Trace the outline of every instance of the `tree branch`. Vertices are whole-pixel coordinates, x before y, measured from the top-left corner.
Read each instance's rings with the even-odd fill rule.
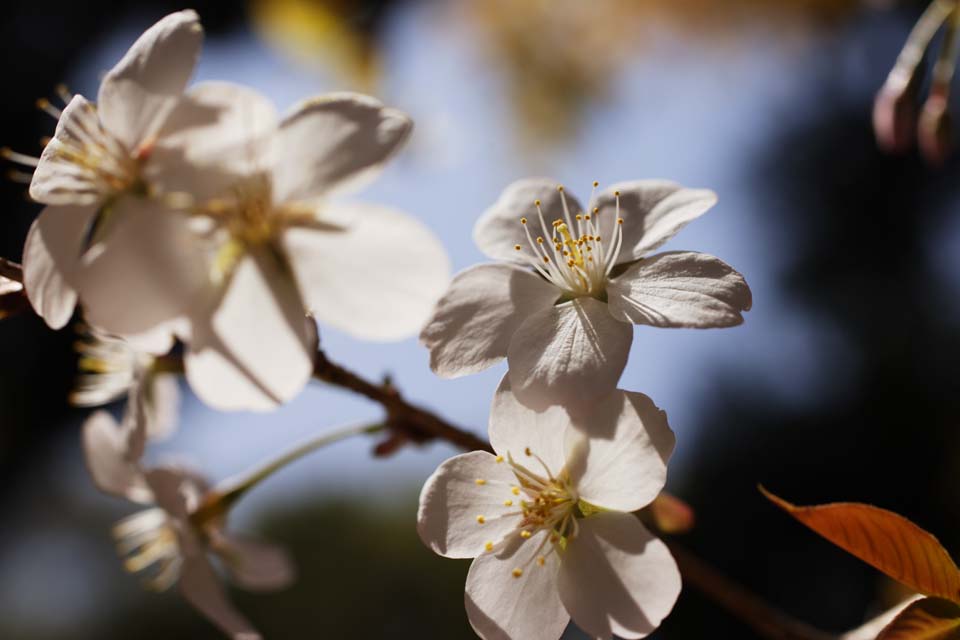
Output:
[[[776,609],[754,594],[728,579],[717,570],[674,541],[665,541],[678,564],[684,582],[696,588],[716,603],[752,628],[758,635],[769,640],[837,640],[838,636],[824,632],[795,619]]]
[[[492,452],[490,444],[470,432],[453,425],[429,411],[405,401],[395,387],[388,382],[378,385],[370,382],[328,359],[321,349],[315,359],[314,377],[325,382],[350,390],[382,405],[387,413],[387,427],[392,430],[394,435],[416,442],[423,442],[433,439],[444,440],[466,450],[483,450]],[[402,440],[393,439],[381,444],[377,452],[385,455],[401,444]]]

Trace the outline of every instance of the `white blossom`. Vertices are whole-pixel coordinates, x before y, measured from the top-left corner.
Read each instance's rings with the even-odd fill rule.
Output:
[[[154,177],[163,191],[190,193],[195,226],[205,238],[209,260],[207,300],[192,309],[185,365],[190,386],[206,402],[217,409],[270,409],[299,393],[311,375],[316,344],[313,318],[364,339],[387,340],[401,338],[418,331],[448,281],[449,268],[445,251],[430,231],[411,217],[380,206],[332,201],[328,196],[375,174],[407,139],[412,123],[405,115],[366,96],[343,93],[306,100],[279,120],[271,103],[251,89],[224,83],[207,83],[190,89],[187,99],[197,110],[220,113],[217,124],[199,129],[182,128],[183,141],[173,143],[184,161],[159,163],[171,171]]]
[[[421,341],[430,349],[432,370],[444,377],[455,377],[483,370],[506,356],[514,392],[528,405],[539,408],[559,403],[572,407],[587,406],[614,388],[627,362],[633,323],[664,327],[726,327],[740,324],[751,305],[751,293],[742,276],[715,256],[691,252],[650,253],[707,210],[717,201],[712,191],[683,188],[671,182],[651,180],[615,184],[593,195],[585,211],[571,195],[547,179],[528,179],[511,184],[477,222],[473,237],[485,255],[504,262],[474,266],[456,275],[421,334]]]
[[[558,406],[538,413],[519,403],[510,390],[510,379],[505,377],[494,399],[489,428],[494,454],[478,451],[460,455],[443,462],[422,488],[417,527],[423,541],[438,554],[452,558],[474,558],[466,582],[466,608],[472,627],[484,639],[557,640],[571,619],[593,638],[641,638],[651,633],[671,610],[680,590],[680,573],[666,546],[647,531],[632,512],[649,504],[663,487],[674,438],[664,415],[645,395],[617,390],[593,408],[589,416],[575,423]]]
[[[229,535],[224,531],[228,506],[216,490],[210,490],[206,481],[196,474],[174,467],[143,468],[140,463],[145,435],[135,424],[120,425],[105,411],[97,411],[84,424],[83,438],[87,464],[96,485],[104,492],[131,500],[148,508],[119,521],[112,531],[126,570],[140,575],[146,588],[163,591],[176,583],[183,597],[234,640],[255,640],[261,637],[249,621],[231,605],[208,559],[210,553],[217,555],[236,584],[251,590],[272,590],[282,588],[293,580],[293,568],[285,552],[278,547]]]
[[[69,400],[74,406],[89,407],[101,406],[125,397],[128,399],[124,420],[144,420],[147,439],[154,440],[168,438],[176,429],[180,400],[177,372],[164,370],[157,356],[167,353],[173,345],[169,333],[152,336],[153,343],[142,342],[135,345],[126,340],[104,334],[92,328],[86,328],[75,346],[79,355],[78,368],[80,372]]]
[[[178,316],[187,300],[181,289],[198,267],[197,261],[162,262],[164,245],[190,242],[183,217],[169,212],[162,201],[146,197],[155,195],[148,179],[155,150],[163,144],[167,119],[178,106],[199,54],[203,35],[196,13],[189,10],[167,15],[144,33],[102,80],[95,105],[80,95],[64,95],[65,107],[62,112],[45,100],[39,106],[59,119],[55,133],[38,160],[7,151],[13,160],[36,167],[29,187],[31,198],[47,205],[30,229],[24,249],[24,282],[31,304],[53,329],[67,324],[79,297],[88,308],[87,320],[114,333],[141,333]],[[127,307],[122,315],[101,313],[90,300],[106,295],[123,298]],[[121,256],[126,264],[122,270],[113,269]],[[135,242],[146,235],[151,243]]]

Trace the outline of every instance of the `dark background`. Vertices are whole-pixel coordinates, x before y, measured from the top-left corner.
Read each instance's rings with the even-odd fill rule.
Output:
[[[781,126],[767,139],[749,178],[756,198],[776,199],[778,223],[795,256],[775,281],[784,296],[817,314],[844,337],[846,348],[836,358],[857,363],[858,374],[832,402],[786,402],[770,391],[764,372],[741,367],[706,371],[697,448],[670,488],[696,508],[698,527],[680,541],[776,606],[827,631],[848,630],[894,597],[890,585],[873,570],[832,547],[775,510],[755,492],[757,482],[797,503],[860,500],[898,511],[936,534],[950,550],[960,547],[960,419],[960,318],[957,286],[934,267],[931,240],[958,215],[957,158],[934,170],[914,154],[892,158],[877,152],[869,124],[872,99],[922,6],[909,3],[882,13],[837,3],[808,3],[795,11],[814,28],[829,32],[857,20],[869,20],[873,27],[860,33],[879,54],[869,59],[864,88],[843,86],[843,75],[828,68],[805,81],[818,106],[795,118],[784,112]],[[296,508],[278,507],[262,517],[259,531],[289,547],[302,573],[295,588],[272,595],[233,594],[237,603],[270,638],[317,637],[350,638],[471,637],[462,608],[462,580],[467,565],[436,558],[420,545],[411,522],[417,486],[388,508],[352,498],[308,501]],[[61,503],[37,484],[38,466],[65,432],[76,431],[81,414],[65,405],[74,372],[71,331],[51,332],[36,318],[26,314],[0,323],[0,545],[14,550],[13,538],[32,535],[28,525],[18,521],[28,499],[32,511],[65,517],[76,528],[102,529],[117,512]],[[0,142],[31,154],[40,150],[36,139],[53,129],[48,117],[32,108],[115,23],[147,15],[146,23],[182,6],[176,2],[16,2],[6,5],[0,38],[6,89],[0,108]],[[107,627],[78,620],[71,638],[125,638],[216,637],[213,629],[173,596],[134,593],[136,582],[113,565],[100,569],[126,595],[103,601],[98,610]],[[655,638],[754,638],[750,631],[689,587]],[[25,185],[0,182],[0,255],[18,258],[29,223],[40,207],[24,200]],[[384,1],[330,4],[373,53],[382,27],[403,7]],[[251,13],[245,3],[195,2],[210,37],[244,26]],[[0,638],[57,638],[23,620],[0,619]],[[85,581],[81,548],[63,550],[63,580]],[[791,14],[751,17],[773,31],[795,18]],[[739,15],[726,16],[723,28],[736,39]],[[721,18],[700,15],[692,34]],[[11,575],[0,573],[9,594]]]

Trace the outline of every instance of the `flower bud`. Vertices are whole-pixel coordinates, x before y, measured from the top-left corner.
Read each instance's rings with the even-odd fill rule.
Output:
[[[899,68],[894,68],[875,99],[873,114],[873,125],[879,147],[884,151],[891,153],[904,153],[913,143],[917,117],[917,99],[921,73],[916,71],[910,75]]]
[[[946,159],[952,147],[952,123],[946,96],[940,93],[934,93],[929,96],[924,105],[918,124],[918,139],[921,152],[929,163],[936,166],[941,166]]]

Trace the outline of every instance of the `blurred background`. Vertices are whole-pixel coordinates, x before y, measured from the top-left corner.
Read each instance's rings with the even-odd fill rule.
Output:
[[[679,441],[668,488],[696,508],[697,528],[679,540],[732,578],[799,618],[831,632],[854,627],[897,595],[881,576],[787,518],[758,495],[757,482],[799,504],[854,499],[896,510],[933,532],[955,553],[960,547],[960,159],[932,170],[914,153],[892,158],[877,151],[870,125],[871,103],[925,2],[865,2],[858,0],[265,0],[250,2],[195,2],[208,34],[196,79],[241,80],[287,107],[305,96],[336,89],[365,90],[410,113],[418,124],[409,148],[361,198],[405,209],[429,224],[447,246],[457,271],[483,259],[471,240],[472,223],[510,181],[529,175],[552,176],[585,199],[592,183],[656,176],[718,191],[721,203],[667,245],[719,255],[746,275],[756,302],[743,327],[720,331],[638,329],[622,387],[645,392],[667,411]],[[26,314],[0,323],[0,637],[14,639],[217,638],[216,631],[175,596],[143,592],[115,558],[109,527],[133,508],[97,493],[84,470],[78,435],[84,413],[65,404],[75,371],[72,331],[53,332]],[[287,545],[301,570],[296,586],[274,595],[232,594],[268,638],[470,638],[461,593],[468,563],[438,558],[419,543],[414,526],[418,487],[452,449],[440,443],[373,460],[370,441],[356,440],[314,454],[267,481],[237,506],[231,527]],[[0,39],[7,86],[0,108],[0,144],[33,154],[55,124],[32,105],[60,82],[93,98],[100,78],[144,29],[181,3],[87,1],[7,2]],[[346,422],[379,417],[378,407],[316,384],[274,415],[216,414],[187,395],[179,434],[149,452],[150,459],[189,461],[218,479],[239,472],[300,438]],[[505,367],[453,382],[434,377],[416,340],[384,345],[362,343],[320,327],[328,355],[375,379],[389,372],[407,396],[482,434],[491,395]],[[755,638],[744,625],[688,587],[656,639]],[[24,184],[0,183],[0,255],[18,259],[28,226],[41,207],[26,201]]]

